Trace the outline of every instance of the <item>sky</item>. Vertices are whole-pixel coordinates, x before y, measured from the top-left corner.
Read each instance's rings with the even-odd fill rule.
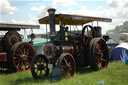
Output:
[[[10,23],[21,24],[39,24],[37,20],[43,17],[48,15],[47,10],[49,8],[55,8],[57,13],[74,14],[88,16],[93,16],[100,17],[111,18],[112,20],[112,22],[100,22],[99,24],[102,28],[102,33],[104,34],[110,29],[114,29],[115,27],[115,26],[123,24],[123,22],[128,20],[128,0],[0,0],[0,22]],[[38,33],[45,33],[45,26],[43,25],[41,25],[39,30],[36,30],[33,32]],[[95,21],[94,24],[95,26]]]

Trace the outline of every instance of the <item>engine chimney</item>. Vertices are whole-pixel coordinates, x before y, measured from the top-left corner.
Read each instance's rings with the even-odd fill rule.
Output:
[[[49,20],[50,28],[50,32],[51,36],[54,36],[56,31],[55,30],[55,13],[56,9],[52,8],[51,8],[47,10],[49,14]]]

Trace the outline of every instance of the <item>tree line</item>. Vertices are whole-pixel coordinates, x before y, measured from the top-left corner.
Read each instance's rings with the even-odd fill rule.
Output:
[[[110,32],[115,33],[127,32],[128,34],[128,21],[126,21],[121,25],[119,25],[114,28],[116,29],[111,29],[107,31],[107,34],[112,33]]]

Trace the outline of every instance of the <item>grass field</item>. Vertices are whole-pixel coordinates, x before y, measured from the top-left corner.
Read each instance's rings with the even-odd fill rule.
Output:
[[[109,65],[107,69],[105,70],[98,71],[94,72],[89,68],[82,68],[78,69],[78,73],[77,71],[73,78],[67,79],[63,79],[60,81],[55,83],[51,83],[50,80],[50,75],[48,78],[37,80],[33,79],[32,74],[31,76],[31,72],[25,72],[23,73],[19,72],[11,74],[2,74],[1,72],[0,77],[0,85],[97,85],[97,81],[104,81],[104,85],[128,85],[128,65],[123,64],[125,63],[119,62],[111,62],[113,63],[109,63]]]

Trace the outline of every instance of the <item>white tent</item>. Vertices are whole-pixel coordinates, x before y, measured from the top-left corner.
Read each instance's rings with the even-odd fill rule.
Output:
[[[125,43],[122,43],[116,46],[115,48],[121,47],[127,49],[128,51],[128,43],[124,42]]]

